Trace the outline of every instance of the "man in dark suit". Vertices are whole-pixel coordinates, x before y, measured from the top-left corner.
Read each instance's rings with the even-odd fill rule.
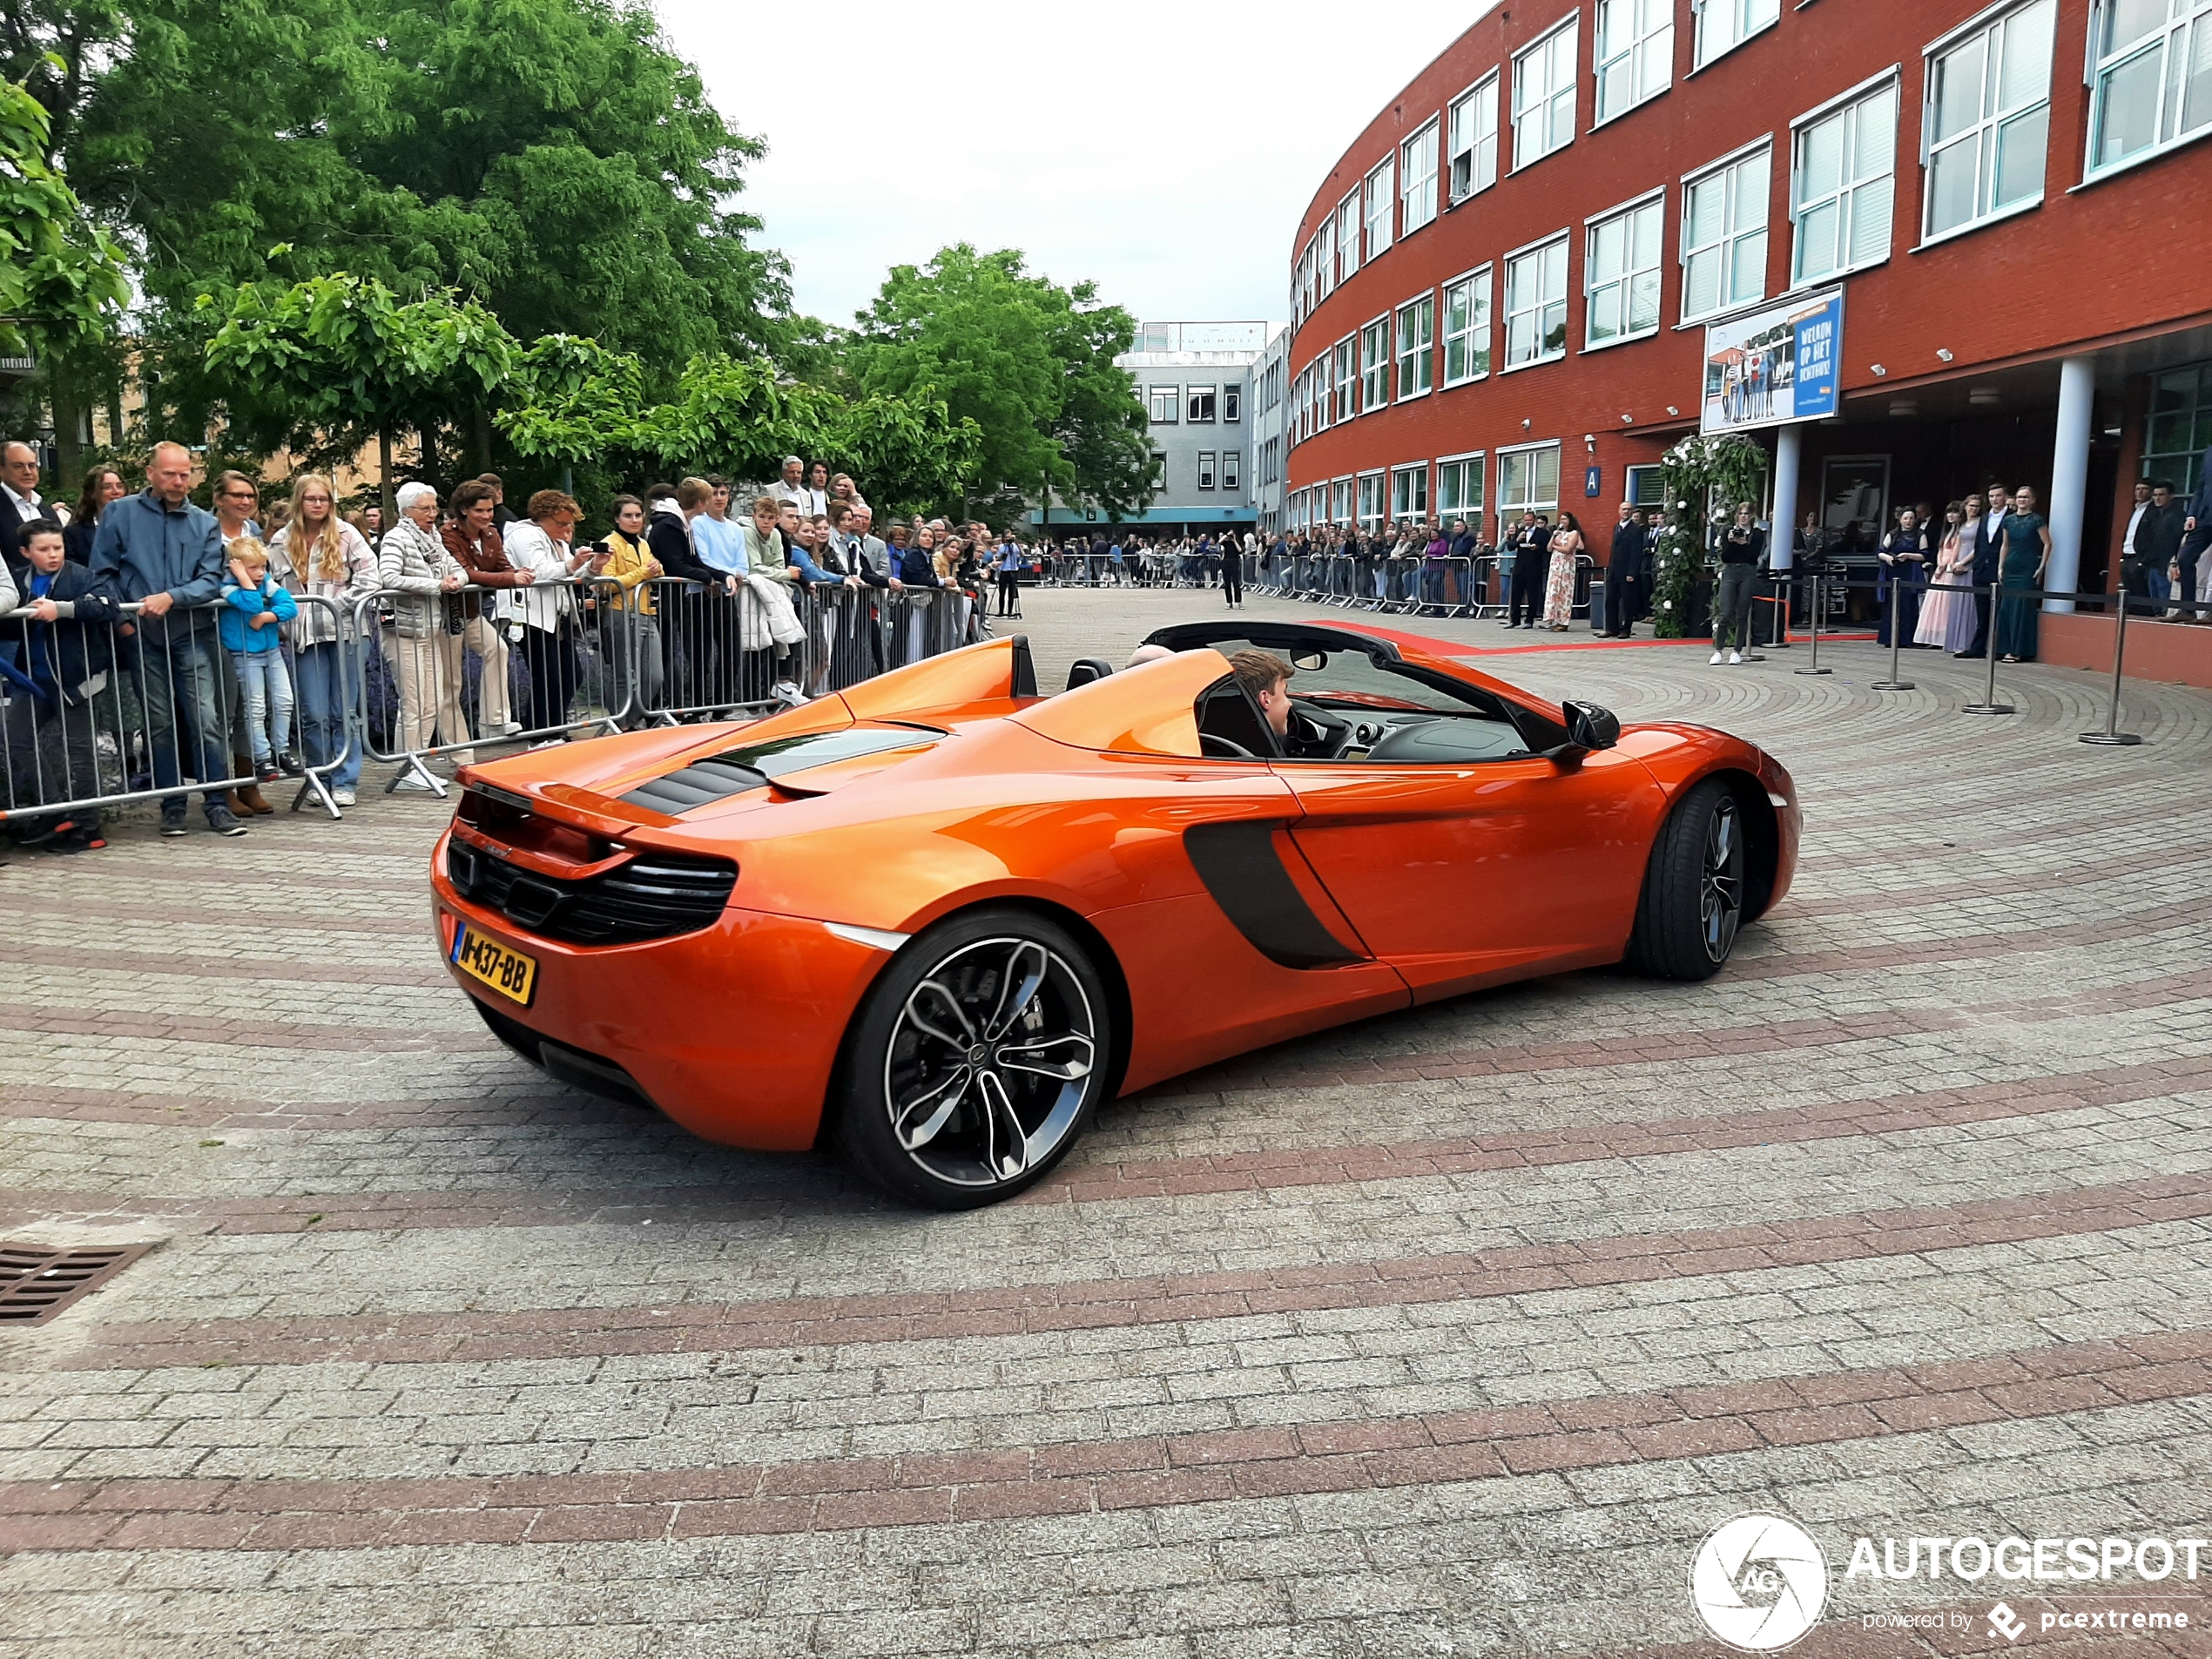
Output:
[[[2152,614],[2161,612],[2172,591],[2168,578],[2169,567],[2177,563],[2188,516],[2185,505],[2175,499],[2170,482],[2161,479],[2153,482],[2151,501],[2141,517],[2122,566],[2123,586],[2128,593],[2148,598],[2152,603],[2145,608]]]
[[[1613,534],[1605,577],[1605,615],[1608,637],[1621,638],[1631,637],[1634,621],[1648,609],[1648,597],[1642,580],[1642,567],[1649,539],[1639,512],[1633,502],[1623,500]]]
[[[1548,573],[1549,545],[1553,532],[1548,515],[1539,513],[1516,534],[1516,554],[1509,590],[1508,628],[1524,625],[1534,630],[1542,616],[1544,590]]]
[[[18,591],[24,590],[30,569],[19,547],[23,525],[57,516],[38,494],[39,471],[37,452],[29,444],[20,441],[0,442],[0,556]]]
[[[1988,587],[1999,579],[2001,554],[2001,536],[1999,530],[2008,499],[2001,486],[1994,486],[1988,500],[1978,492],[1968,495],[1964,502],[1966,516],[1961,529],[1962,541],[1972,551],[1971,581],[1979,588]],[[1974,640],[1966,651],[1953,654],[1962,657],[1979,656],[1986,650],[1991,611],[1988,594],[1978,591],[1973,597],[1978,619]],[[1993,499],[2000,504],[1993,511]]]

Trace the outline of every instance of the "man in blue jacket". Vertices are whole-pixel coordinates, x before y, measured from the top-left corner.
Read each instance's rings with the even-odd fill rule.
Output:
[[[188,742],[192,774],[200,785],[209,828],[226,836],[246,833],[217,789],[205,786],[228,776],[226,744],[230,725],[226,691],[217,671],[215,618],[206,606],[219,597],[223,574],[222,550],[216,518],[188,501],[192,459],[182,445],[164,442],[154,448],[147,470],[148,488],[138,496],[118,500],[102,515],[90,566],[96,592],[118,604],[136,604],[135,673],[145,709],[155,785],[174,789],[183,776]],[[163,799],[161,832],[165,837],[185,834],[187,797],[179,792]]]

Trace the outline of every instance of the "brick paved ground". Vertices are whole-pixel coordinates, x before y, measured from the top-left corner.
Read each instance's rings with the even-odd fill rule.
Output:
[[[1185,1078],[1113,1108],[1046,1190],[990,1213],[941,1218],[891,1209],[820,1161],[729,1153],[543,1081],[490,1042],[433,960],[421,892],[436,804],[376,797],[346,823],[263,819],[246,841],[161,842],[135,822],[105,855],[0,871],[16,961],[0,1028],[0,1231],[16,1239],[161,1239],[163,1246],[49,1327],[0,1334],[0,1653],[5,1659],[255,1655],[774,1656],[971,1651],[1095,1656],[1711,1653],[1682,1589],[1689,1551],[1718,1521],[1755,1508],[1797,1518],[1840,1564],[1855,1534],[2206,1534],[2212,1500],[2212,955],[2205,947],[2212,698],[2142,687],[2128,722],[2153,742],[2119,752],[2073,741],[2103,716],[2094,677],[2032,667],[2007,674],[2015,718],[1962,718],[1976,678],[1946,658],[1909,657],[1918,691],[1882,696],[1871,646],[1840,646],[1832,678],[1796,678],[1804,651],[1727,671],[1683,646],[1522,650],[1476,660],[1548,692],[1728,725],[1774,747],[1804,786],[1810,835],[1797,892],[1710,985],[1678,988],[1582,974],[1364,1023]],[[1990,1592],[1838,1579],[1822,1655],[1981,1651]],[[1209,610],[1197,595],[1033,593],[1028,624],[1049,684],[1077,654],[1122,655],[1151,625]],[[1969,1608],[1956,1637],[1867,1634],[1860,1613]],[[1493,652],[1526,633],[1389,619]],[[2119,1637],[2030,1637],[2038,1653],[2110,1653]],[[2203,1625],[2212,1597],[2162,1586]]]

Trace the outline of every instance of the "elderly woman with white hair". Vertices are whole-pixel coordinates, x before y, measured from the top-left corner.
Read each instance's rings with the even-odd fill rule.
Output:
[[[467,582],[466,573],[437,535],[438,496],[432,486],[417,481],[401,485],[397,493],[398,521],[382,537],[379,550],[379,574],[383,587],[400,595],[394,602],[393,655],[400,688],[400,748],[405,752],[467,741],[470,735],[459,707],[462,677],[462,606],[455,596]],[[395,788],[427,790],[431,786],[412,770],[401,773]],[[465,751],[455,758],[464,762],[471,757]]]

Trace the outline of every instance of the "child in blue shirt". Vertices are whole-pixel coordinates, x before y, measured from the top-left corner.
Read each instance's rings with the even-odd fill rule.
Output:
[[[294,695],[282,648],[282,624],[296,617],[297,607],[292,595],[270,576],[268,554],[261,541],[243,536],[227,543],[229,580],[222,585],[219,627],[222,641],[233,661],[245,706],[246,722],[256,772],[262,782],[275,781],[280,774],[300,775],[304,769],[289,745]]]

